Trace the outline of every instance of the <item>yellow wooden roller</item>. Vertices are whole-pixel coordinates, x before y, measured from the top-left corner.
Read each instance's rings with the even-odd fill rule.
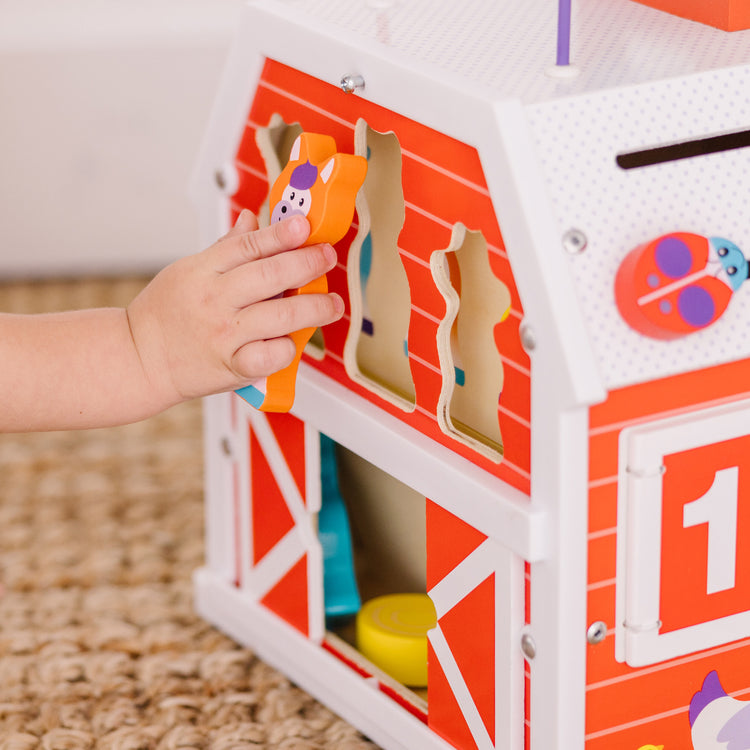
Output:
[[[375,598],[365,603],[357,615],[356,626],[357,649],[375,665],[403,684],[412,687],[425,687],[427,683],[427,632],[436,626],[436,613],[433,603],[426,594],[409,593],[387,595]]]

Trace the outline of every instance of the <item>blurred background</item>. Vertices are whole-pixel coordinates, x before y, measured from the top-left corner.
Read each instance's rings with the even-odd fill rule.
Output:
[[[35,277],[95,275],[119,273],[151,273],[179,256],[198,250],[197,220],[186,190],[243,0],[0,0],[0,280]]]

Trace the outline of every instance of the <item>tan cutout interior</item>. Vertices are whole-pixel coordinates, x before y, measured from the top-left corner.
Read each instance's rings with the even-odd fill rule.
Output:
[[[268,127],[257,127],[256,136],[256,143],[265,164],[269,187],[275,182],[288,161],[294,141],[303,131],[299,123],[287,124],[278,113],[271,117]],[[268,195],[260,209],[258,219],[261,226],[266,226],[270,221]]]
[[[426,592],[426,502],[424,496],[341,445],[337,445],[336,449],[340,490],[348,509],[355,554],[355,563],[360,590],[363,600],[390,593]]]
[[[498,402],[503,386],[503,364],[495,343],[494,327],[508,316],[511,300],[509,290],[493,273],[489,264],[487,244],[481,232],[468,231],[461,223],[454,227],[449,248],[432,253],[431,264],[433,278],[446,303],[446,314],[438,329],[438,350],[443,381],[436,415],[443,431],[497,462],[502,459],[503,447],[498,418]]]
[[[336,445],[336,451],[339,486],[348,511],[352,540],[356,578],[362,602],[387,594],[413,592],[426,593],[426,499],[419,493],[341,445]],[[377,669],[355,649],[354,620],[340,624],[335,631],[336,636],[349,646],[348,650],[339,642],[337,648],[346,652],[353,661],[362,665],[371,672]],[[389,677],[384,681],[397,691],[401,697],[426,711],[427,690],[406,688]]]
[[[416,394],[408,357],[407,344],[411,305],[409,283],[399,254],[398,239],[406,216],[401,181],[401,148],[394,132],[380,133],[370,128],[364,120],[358,120],[355,131],[355,153],[368,157],[368,174],[356,200],[360,228],[349,252],[348,278],[351,307],[351,323],[344,351],[344,361],[349,377],[407,411],[415,409]]]
[[[267,128],[258,128],[256,132],[256,143],[265,163],[269,186],[273,185],[288,161],[294,141],[304,131],[299,123],[287,124],[279,114],[273,114]],[[305,352],[317,359],[322,359],[324,355],[325,345],[323,330],[318,327],[305,348]],[[260,208],[258,220],[261,226],[266,226],[270,221],[269,201],[268,196]]]

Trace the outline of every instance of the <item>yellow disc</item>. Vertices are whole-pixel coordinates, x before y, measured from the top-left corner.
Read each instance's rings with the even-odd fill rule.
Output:
[[[414,687],[425,687],[427,683],[427,631],[436,626],[436,611],[428,595],[411,593],[386,595],[371,600],[364,604],[357,616],[356,623],[357,647],[362,654],[378,667],[403,684]]]

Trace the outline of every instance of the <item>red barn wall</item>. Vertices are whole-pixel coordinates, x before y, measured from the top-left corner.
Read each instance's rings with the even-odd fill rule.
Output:
[[[326,133],[335,138],[339,151],[353,153],[355,123],[362,117],[374,131],[396,133],[402,152],[402,180],[406,218],[397,243],[411,291],[411,316],[409,330],[409,361],[416,390],[416,410],[408,414],[348,378],[343,363],[343,349],[351,319],[346,269],[349,248],[356,232],[356,215],[353,227],[337,247],[340,263],[329,275],[329,287],[343,296],[348,312],[342,320],[325,328],[325,357],[320,361],[306,355],[305,361],[412,426],[528,494],[530,477],[530,361],[521,346],[518,330],[523,312],[478,154],[474,148],[391,111],[272,60],[266,60],[236,157],[240,185],[231,202],[234,216],[244,207],[257,213],[269,190],[265,164],[256,144],[257,129],[268,127],[273,115],[280,115],[286,124],[299,123],[304,131]],[[497,464],[442,432],[435,414],[442,381],[436,343],[437,328],[446,311],[444,299],[435,287],[429,266],[432,252],[449,248],[453,226],[460,221],[471,231],[481,231],[488,245],[491,269],[509,290],[512,298],[510,318],[496,328],[496,344],[502,358],[505,378],[498,413],[504,448],[503,460]]]
[[[717,670],[726,691],[739,700],[750,700],[750,639],[741,640],[644,667],[632,668],[615,660],[615,607],[617,520],[618,446],[620,432],[626,427],[750,398],[750,361],[745,360],[611,392],[607,401],[590,409],[590,421],[588,622],[603,621],[608,625],[608,635],[603,643],[587,647],[586,750],[636,750],[646,744],[686,750],[692,748],[688,710],[690,700],[710,671]]]

